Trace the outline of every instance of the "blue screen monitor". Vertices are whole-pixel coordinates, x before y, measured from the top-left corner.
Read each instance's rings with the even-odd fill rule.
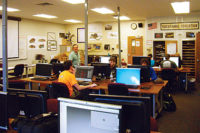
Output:
[[[140,69],[138,68],[117,68],[116,81],[118,83],[122,83],[128,85],[140,85]]]

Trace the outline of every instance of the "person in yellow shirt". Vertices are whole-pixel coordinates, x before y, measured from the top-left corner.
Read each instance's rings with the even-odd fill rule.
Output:
[[[58,82],[61,82],[66,84],[69,90],[70,96],[71,98],[75,98],[81,95],[81,90],[83,90],[89,88],[97,86],[95,85],[97,84],[93,84],[85,86],[80,86],[77,81],[75,77],[75,69],[73,65],[71,60],[67,60],[69,61],[64,62],[64,69],[65,69],[64,71],[60,73],[58,80]]]

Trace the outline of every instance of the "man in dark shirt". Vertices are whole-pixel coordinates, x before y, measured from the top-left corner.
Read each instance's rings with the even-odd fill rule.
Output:
[[[163,68],[172,68],[176,69],[177,67],[176,63],[172,61],[168,60],[170,59],[170,55],[168,54],[166,54],[165,59],[167,60],[162,61],[160,65],[162,69]]]

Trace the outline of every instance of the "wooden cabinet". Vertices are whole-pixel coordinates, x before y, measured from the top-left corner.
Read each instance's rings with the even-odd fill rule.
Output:
[[[192,70],[190,71],[192,72],[188,73],[188,77],[190,78],[195,77],[195,40],[183,40],[182,43],[182,67],[188,67]]]
[[[196,80],[200,82],[200,33],[199,31],[196,35],[196,44],[195,48],[196,52],[195,50],[196,54],[196,56],[195,59],[196,57],[195,63],[196,73],[195,71],[196,79]]]

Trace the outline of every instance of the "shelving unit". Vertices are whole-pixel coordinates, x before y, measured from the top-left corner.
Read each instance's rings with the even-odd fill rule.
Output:
[[[195,75],[195,40],[184,40],[186,41],[182,41],[182,66],[184,67],[188,67],[192,70],[190,71],[192,72],[188,73],[188,77],[191,78],[193,77],[194,79]]]
[[[162,61],[162,60],[165,55],[165,41],[154,41],[153,44],[153,50],[154,52],[153,56],[154,54],[155,66],[157,66],[161,63],[159,62]]]

